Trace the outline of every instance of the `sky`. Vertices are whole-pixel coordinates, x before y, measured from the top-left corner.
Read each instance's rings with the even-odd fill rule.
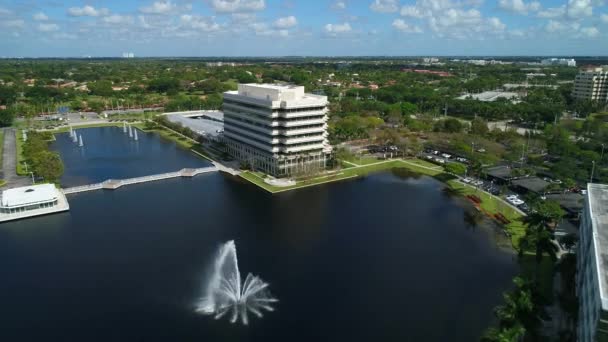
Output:
[[[538,55],[547,56],[608,55],[608,0],[301,0],[41,0],[0,0],[0,57],[119,57],[125,52],[132,52],[137,57],[204,56],[427,56]]]

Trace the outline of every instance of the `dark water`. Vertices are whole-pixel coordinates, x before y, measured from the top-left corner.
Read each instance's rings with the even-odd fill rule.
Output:
[[[441,192],[442,185],[432,178],[401,178],[389,173],[272,196],[237,179],[217,173],[132,186],[113,191],[99,191],[70,196],[71,212],[5,224],[0,227],[0,341],[395,341],[475,341],[492,320],[492,311],[517,270],[513,255],[497,249],[486,229],[470,227],[463,208]],[[276,311],[243,327],[192,313],[194,304],[201,291],[205,271],[220,243],[235,239],[242,273],[253,272],[270,283],[272,292],[279,300]]]
[[[111,179],[122,179],[176,171],[185,168],[196,168],[210,165],[209,163],[187,151],[180,148],[174,143],[162,139],[154,133],[147,133],[138,130],[138,141],[134,140],[124,133],[122,128],[114,127],[93,128],[77,129],[77,133],[83,137],[84,146],[80,147],[70,139],[69,133],[57,134],[55,142],[51,145],[52,149],[59,151],[65,166],[65,171],[60,181],[63,187],[68,187],[95,183]]]

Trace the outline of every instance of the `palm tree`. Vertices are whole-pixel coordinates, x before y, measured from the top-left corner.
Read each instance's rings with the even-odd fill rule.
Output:
[[[513,281],[516,287],[513,291],[504,294],[504,304],[499,306],[495,310],[495,314],[499,321],[499,327],[489,329],[481,340],[488,342],[510,342],[522,340],[525,334],[535,335],[540,319],[538,313],[537,307],[534,302],[531,286],[529,282],[519,277],[515,277]]]
[[[490,328],[484,335],[481,339],[482,342],[512,342],[520,340],[525,334],[525,328],[518,324],[518,325],[508,328],[500,329],[494,328]]]

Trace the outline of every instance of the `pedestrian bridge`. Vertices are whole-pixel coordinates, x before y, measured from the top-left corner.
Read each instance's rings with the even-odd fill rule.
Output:
[[[100,183],[86,185],[67,188],[62,189],[64,194],[72,194],[96,190],[106,189],[113,190],[127,185],[143,183],[179,177],[193,177],[200,174],[219,171],[224,169],[214,164],[214,166],[199,168],[185,168],[175,172],[171,172],[147,176],[124,179],[109,179]]]

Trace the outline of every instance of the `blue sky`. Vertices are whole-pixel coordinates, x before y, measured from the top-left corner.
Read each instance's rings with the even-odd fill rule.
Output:
[[[127,51],[139,56],[268,56],[303,55],[309,56],[362,55],[608,55],[608,0],[327,0],[96,0],[84,1],[78,0],[16,1],[0,0],[0,57],[39,57],[118,56]]]

